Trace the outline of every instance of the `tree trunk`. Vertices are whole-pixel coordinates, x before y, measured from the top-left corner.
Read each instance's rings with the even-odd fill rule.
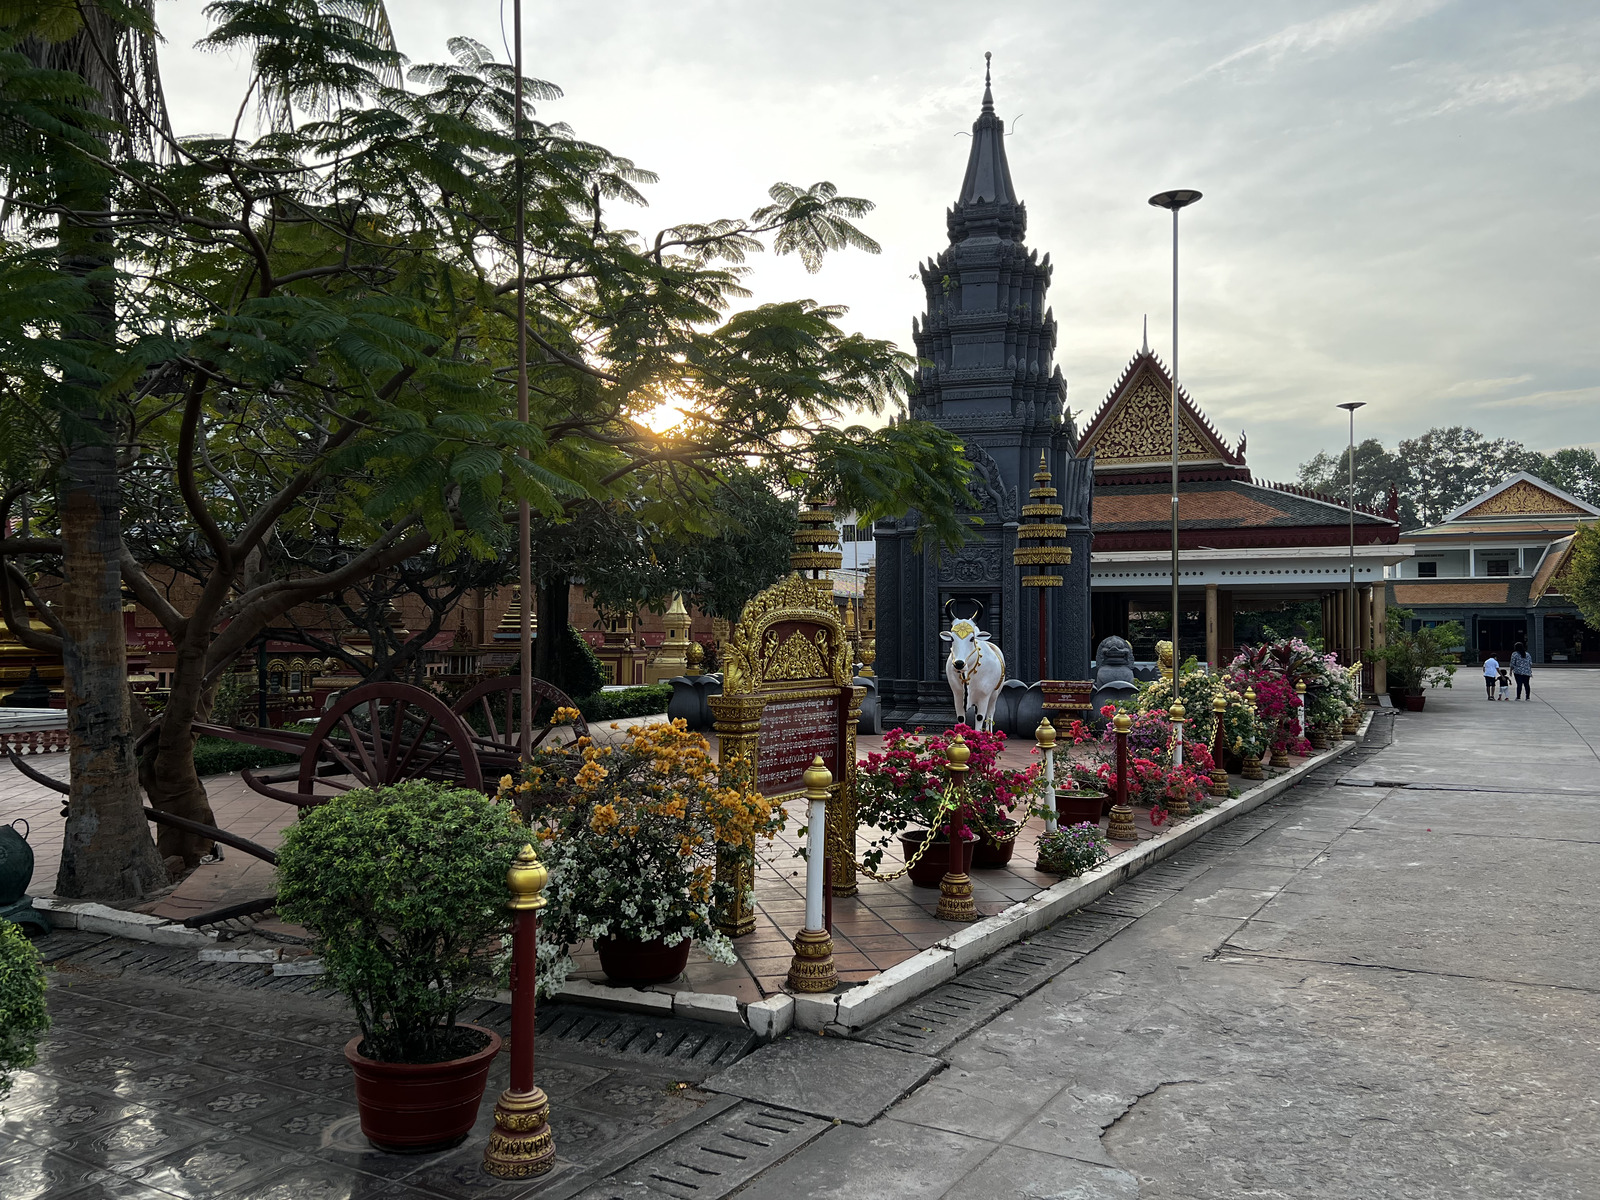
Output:
[[[65,548],[59,610],[64,629],[64,665],[70,735],[70,798],[56,893],[67,898],[136,899],[169,880],[142,809],[131,731],[119,562],[120,534],[120,493],[111,423],[97,408],[77,414],[102,437],[69,446],[63,470],[62,536]]]
[[[147,748],[139,766],[139,775],[153,808],[208,825],[217,824],[208,797],[195,768],[193,722],[208,715],[210,697],[203,688],[205,650],[192,647],[186,642],[178,647],[173,684],[154,747]],[[156,839],[161,854],[175,868],[181,859],[182,869],[193,869],[215,845],[208,839],[162,825]]]
[[[536,634],[534,648],[534,675],[543,680],[554,681],[558,672],[554,659],[560,635],[570,623],[570,580],[563,574],[540,580],[536,587]]]
[[[140,796],[130,720],[120,569],[120,481],[116,457],[118,426],[94,378],[76,377],[70,366],[63,380],[65,453],[61,473],[61,530],[64,547],[60,615],[65,631],[63,652],[69,726],[70,786],[68,813],[56,886],[57,895],[77,898],[136,899],[167,882],[167,873],[151,837]],[[86,106],[105,116],[114,81],[105,76],[104,47],[115,46],[122,29],[94,5],[81,9],[83,20],[94,28],[54,48],[31,42],[29,52],[37,63],[76,71],[101,94]],[[70,276],[88,278],[112,265],[115,253],[109,237],[62,220],[57,244],[61,271]],[[69,333],[71,339],[108,345],[115,340],[115,294],[109,280],[90,284],[92,326]],[[68,210],[102,211],[108,196],[92,184],[81,184],[60,195]]]

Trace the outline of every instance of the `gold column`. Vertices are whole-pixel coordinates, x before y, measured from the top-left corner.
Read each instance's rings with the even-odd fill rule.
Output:
[[[831,991],[838,983],[831,934],[822,922],[813,929],[809,914],[793,943],[795,951],[787,977],[787,985],[792,992],[817,993]],[[825,804],[830,798],[830,789],[833,779],[819,754],[804,774],[808,810],[819,801]],[[810,888],[812,860],[807,858],[807,903],[809,907],[813,893]],[[817,848],[813,845],[807,849],[813,854]]]
[[[826,572],[836,570],[842,566],[843,554],[837,550],[838,538],[830,503],[820,498],[810,498],[798,516],[798,527],[792,536],[796,547],[790,558],[790,567],[804,577],[807,571],[811,572],[811,582],[816,590],[818,603],[833,606],[833,580]]]
[[[1376,598],[1373,628],[1374,690],[1379,696],[1388,692],[1387,678],[1387,665],[1381,654],[1386,645],[1387,584],[1379,584]]]
[[[718,741],[719,778],[725,782],[754,787],[754,770],[761,714],[765,704],[765,697],[749,694],[723,695],[708,697]],[[717,882],[737,884],[731,908],[715,913],[716,926],[727,935],[735,937],[752,932],[755,926],[753,900],[755,847],[736,849],[718,847],[716,867]]]

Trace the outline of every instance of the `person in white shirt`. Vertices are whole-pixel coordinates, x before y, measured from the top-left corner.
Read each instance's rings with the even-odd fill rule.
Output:
[[[1487,698],[1491,702],[1495,700],[1499,674],[1499,664],[1496,658],[1491,655],[1484,660],[1483,669],[1486,684]]]

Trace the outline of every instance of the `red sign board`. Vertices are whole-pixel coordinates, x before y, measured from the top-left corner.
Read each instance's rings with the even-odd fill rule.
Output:
[[[765,705],[760,720],[757,754],[757,788],[765,796],[796,792],[803,787],[802,776],[817,755],[821,755],[825,766],[838,778],[841,731],[840,708],[841,694],[834,694],[799,698],[776,697]]]
[[[1043,681],[1041,685],[1042,693],[1042,706],[1047,712],[1062,711],[1087,711],[1092,710],[1093,681]]]
[[[138,646],[146,653],[169,653],[175,651],[175,646],[169,633],[163,628],[136,627],[129,632],[129,642]]]

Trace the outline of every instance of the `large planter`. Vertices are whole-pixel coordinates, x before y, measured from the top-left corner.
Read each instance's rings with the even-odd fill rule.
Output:
[[[1311,747],[1315,750],[1326,750],[1329,746],[1328,734],[1322,729],[1314,728],[1309,731],[1308,737]]]
[[[681,975],[687,965],[692,940],[687,938],[675,946],[667,947],[661,938],[646,941],[625,937],[596,939],[595,943],[602,969],[609,980],[619,985],[636,987],[665,982]]]
[[[1076,790],[1056,792],[1057,824],[1066,827],[1086,823],[1098,825],[1103,815],[1109,797],[1104,793]]]
[[[477,1119],[489,1069],[503,1042],[497,1033],[474,1025],[461,1025],[488,1038],[482,1050],[462,1058],[427,1064],[388,1063],[368,1058],[358,1050],[364,1038],[359,1033],[346,1044],[344,1052],[354,1071],[361,1131],[377,1149],[398,1153],[421,1153],[453,1147],[465,1140]]]
[[[971,864],[974,869],[995,869],[1004,867],[1009,863],[1014,853],[1018,826],[1015,821],[1006,820],[1001,822],[1000,833],[1005,836],[1006,841],[999,841],[986,830],[981,830],[973,851]]]
[[[909,877],[915,886],[937,889],[948,869],[950,858],[948,839],[939,838],[931,845],[916,864],[911,867]],[[912,830],[899,835],[904,858],[907,862],[921,847],[923,842],[929,835],[928,830]],[[976,842],[972,840],[965,840],[962,849],[962,873],[970,872],[972,868]]]
[[[1406,694],[1404,700],[1406,711],[1411,712],[1420,712],[1424,710],[1426,697],[1424,693]]]

